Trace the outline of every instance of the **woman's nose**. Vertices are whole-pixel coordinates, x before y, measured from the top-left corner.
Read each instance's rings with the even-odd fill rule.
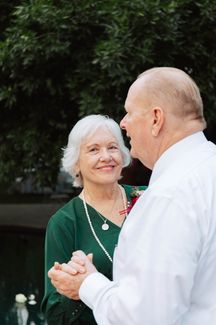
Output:
[[[100,160],[108,161],[112,160],[112,158],[109,151],[107,149],[103,149],[102,151]]]

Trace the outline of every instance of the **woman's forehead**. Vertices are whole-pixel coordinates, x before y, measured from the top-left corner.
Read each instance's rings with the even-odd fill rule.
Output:
[[[113,133],[111,131],[106,125],[105,127],[101,127],[97,129],[94,133],[90,132],[87,134],[83,140],[82,144],[87,145],[88,145],[91,143],[100,143],[105,141],[106,142],[113,142],[111,141],[117,142],[117,140]]]

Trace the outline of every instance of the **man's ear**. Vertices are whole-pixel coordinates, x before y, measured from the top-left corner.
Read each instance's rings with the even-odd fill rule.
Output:
[[[159,135],[160,131],[161,130],[164,123],[165,118],[163,110],[161,107],[155,107],[151,109],[152,117],[152,122],[151,129],[152,135],[153,137],[157,137]]]

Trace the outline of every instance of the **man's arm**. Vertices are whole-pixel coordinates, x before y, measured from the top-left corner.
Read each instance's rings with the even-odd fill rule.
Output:
[[[158,325],[176,325],[180,324],[183,316],[190,307],[190,298],[196,272],[198,260],[202,244],[201,243],[199,229],[189,208],[186,214],[181,205],[165,198],[155,197],[142,204],[138,202],[124,226],[119,239],[119,243],[114,256],[114,281],[110,281],[100,273],[94,273],[87,277],[81,286],[79,292],[80,298],[93,310],[96,321],[100,325],[135,325],[139,324]]]

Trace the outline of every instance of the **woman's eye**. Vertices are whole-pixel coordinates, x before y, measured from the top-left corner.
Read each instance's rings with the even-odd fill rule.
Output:
[[[110,148],[111,150],[116,149],[118,148],[115,146],[111,146]]]
[[[96,148],[92,148],[91,147],[90,152],[93,152],[97,150]]]

